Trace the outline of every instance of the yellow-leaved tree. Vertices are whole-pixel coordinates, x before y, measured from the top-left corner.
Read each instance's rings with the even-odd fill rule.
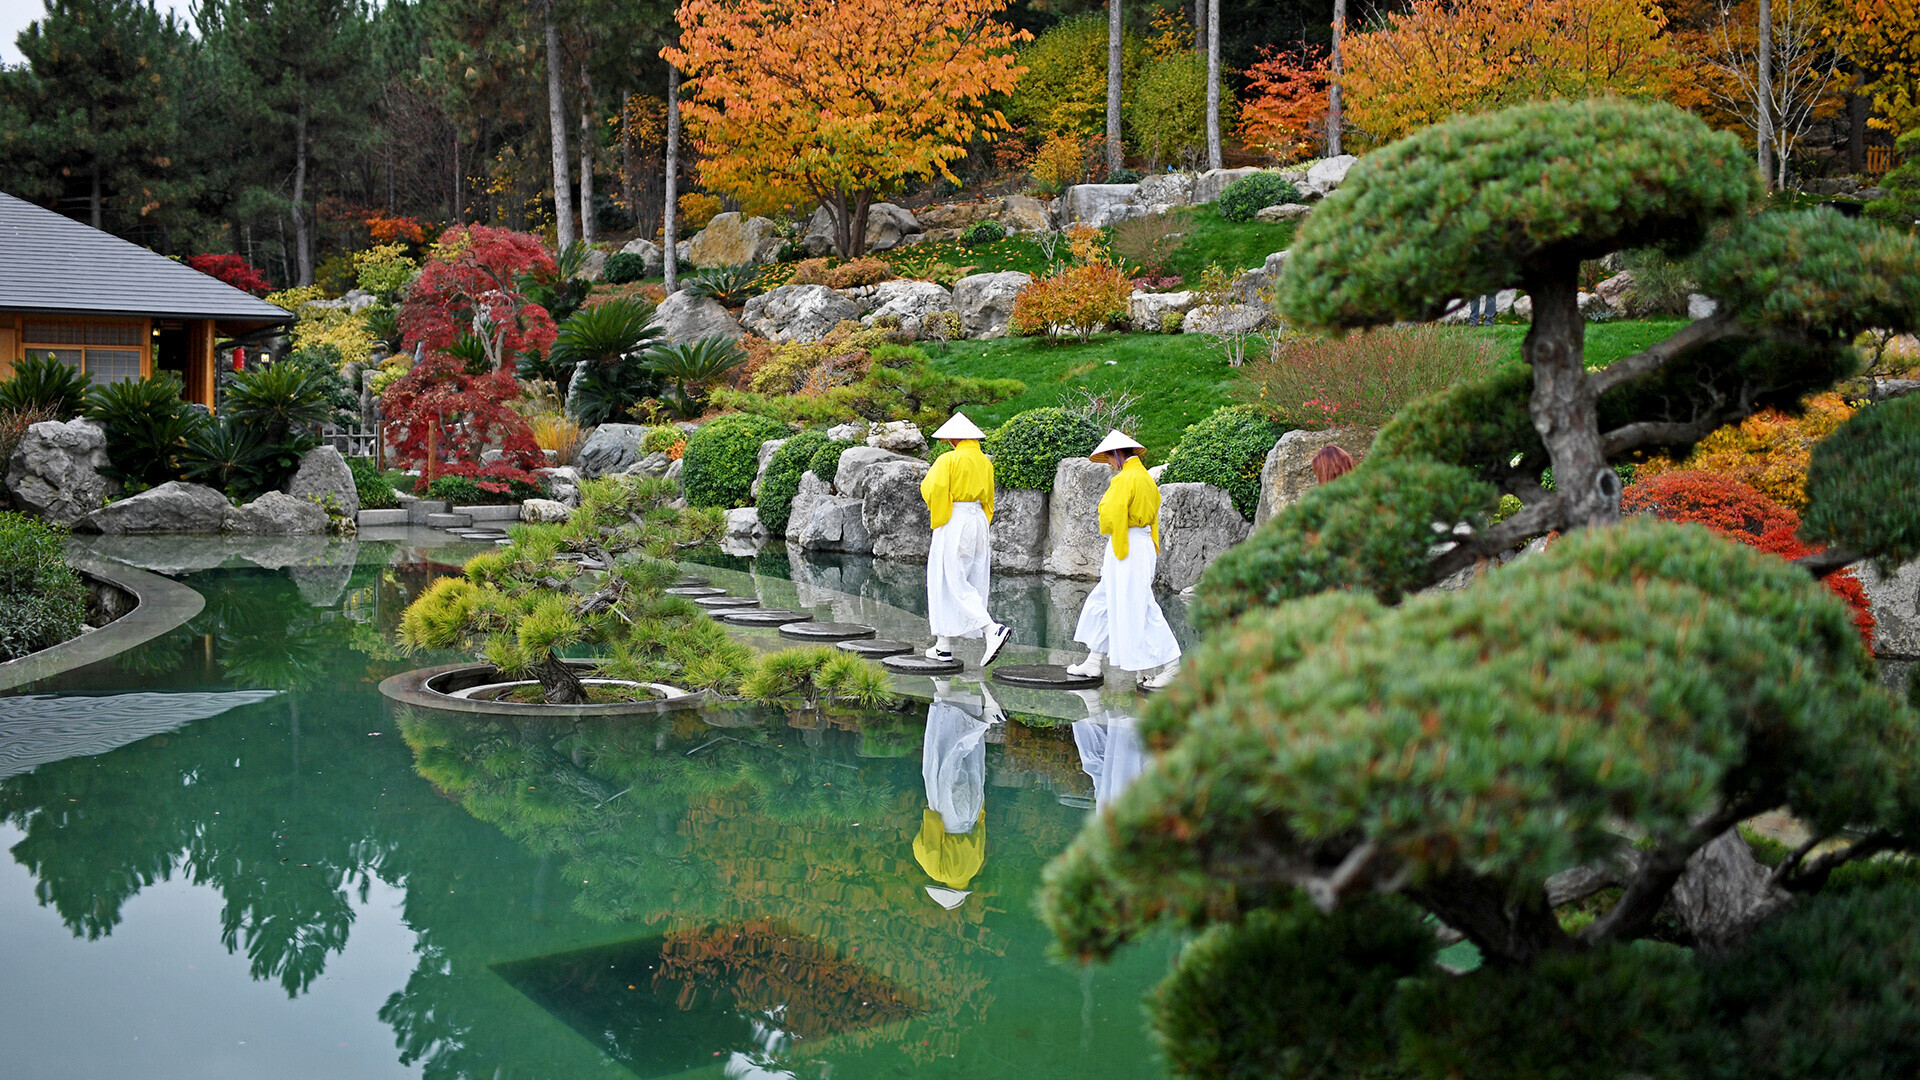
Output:
[[[662,51],[687,77],[684,112],[702,156],[700,174],[703,185],[753,207],[817,199],[832,219],[837,252],[848,258],[864,253],[867,209],[878,198],[901,189],[909,179],[939,174],[956,180],[949,168],[975,136],[993,137],[1008,127],[999,111],[984,107],[987,97],[1012,91],[1022,70],[1011,47],[1029,36],[993,19],[1007,0],[682,0],[676,16],[682,31],[679,46]]]
[[[1390,141],[1454,115],[1480,112],[1532,100],[1613,94],[1633,98],[1665,97],[1677,71],[1675,52],[1665,31],[1666,17],[1656,0],[1414,0],[1404,12],[1389,15],[1375,30],[1348,33],[1344,39],[1344,73],[1340,78],[1349,124],[1376,143]]]

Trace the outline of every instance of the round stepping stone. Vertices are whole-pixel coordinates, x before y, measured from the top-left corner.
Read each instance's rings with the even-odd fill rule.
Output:
[[[665,589],[665,594],[690,598],[714,597],[727,595],[726,589],[707,586],[676,586]]]
[[[719,620],[735,625],[757,627],[777,627],[792,623],[813,620],[813,615],[808,612],[778,609],[748,608],[746,609],[724,610],[715,615]]]
[[[809,621],[782,625],[778,631],[782,636],[804,641],[833,642],[874,637],[877,632],[873,627],[849,623]]]
[[[860,656],[873,659],[879,659],[915,651],[915,645],[902,641],[869,637],[860,639],[846,640],[838,642],[836,647],[842,650]]]
[[[704,587],[713,584],[709,578],[691,575],[686,575],[672,583],[673,587],[681,588],[692,587]]]
[[[1063,665],[1011,665],[1003,664],[993,668],[992,677],[994,682],[1013,687],[1069,690],[1098,689],[1104,685],[1104,678],[1100,676],[1080,676],[1069,673]]]
[[[918,652],[912,652],[885,657],[880,661],[887,670],[902,674],[919,675],[936,675],[957,674],[964,671],[965,664],[957,657],[944,661],[931,659]]]
[[[757,608],[760,602],[756,599],[730,596],[706,596],[694,598],[694,603],[709,610],[738,608]]]

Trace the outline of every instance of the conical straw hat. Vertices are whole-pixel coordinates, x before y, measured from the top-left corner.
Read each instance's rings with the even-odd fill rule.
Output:
[[[1115,429],[1111,431],[1089,455],[1090,459],[1096,460],[1109,452],[1120,449],[1144,449],[1144,446],[1119,430]]]
[[[974,439],[982,439],[986,436],[975,424],[962,413],[957,413],[933,433],[933,438],[947,440]]]

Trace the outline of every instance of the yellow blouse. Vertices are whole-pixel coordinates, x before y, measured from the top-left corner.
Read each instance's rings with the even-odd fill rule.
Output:
[[[1156,554],[1160,549],[1159,516],[1161,496],[1153,479],[1148,473],[1140,457],[1131,458],[1112,479],[1098,509],[1099,531],[1111,538],[1115,558],[1123,560],[1128,557],[1128,529],[1134,527],[1151,527]]]
[[[992,463],[982,452],[978,440],[957,440],[954,449],[936,459],[921,486],[921,492],[930,512],[931,527],[940,528],[949,522],[954,502],[979,502],[988,521],[992,521],[995,478]]]
[[[928,875],[945,886],[960,890],[967,889],[984,864],[985,852],[984,811],[970,833],[957,835],[947,833],[939,813],[927,807],[924,811],[920,830],[912,845],[915,858]]]

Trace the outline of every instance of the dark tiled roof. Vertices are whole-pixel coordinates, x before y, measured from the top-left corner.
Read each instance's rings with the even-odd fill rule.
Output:
[[[288,312],[173,260],[0,191],[0,311],[18,311],[198,318],[266,323],[293,321]]]

